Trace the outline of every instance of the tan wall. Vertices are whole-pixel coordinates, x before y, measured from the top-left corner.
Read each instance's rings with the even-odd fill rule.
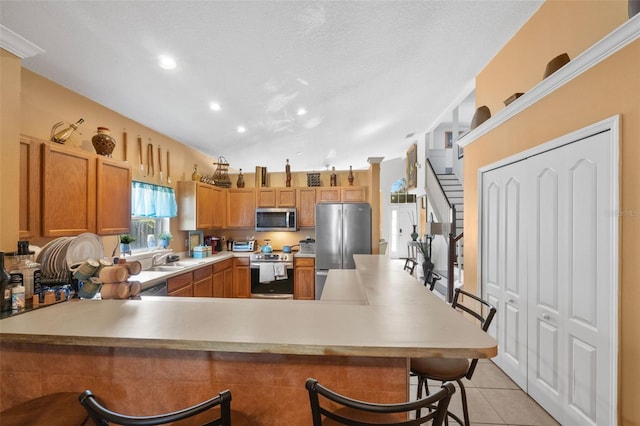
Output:
[[[640,425],[640,367],[637,362],[640,358],[640,313],[634,306],[640,298],[640,269],[635,266],[640,255],[640,142],[640,41],[636,41],[497,128],[466,147],[464,168],[465,184],[465,286],[478,287],[478,212],[477,171],[481,167],[617,114],[621,114],[620,175],[620,246],[619,285],[620,291],[619,314],[619,393],[618,418],[621,425]],[[477,78],[477,105],[489,105],[493,113],[512,92],[528,90],[540,80],[547,60],[566,50],[572,58],[627,20],[626,2],[597,1],[593,2],[570,2],[548,1],[494,59]],[[498,70],[505,71],[510,70],[516,77],[505,78]],[[528,54],[537,59],[534,68],[528,60]]]
[[[16,182],[16,178],[19,174],[19,162],[13,160],[19,157],[20,87],[20,76],[21,60],[12,54],[0,49],[0,251],[15,251],[19,226],[18,203],[19,188]]]
[[[19,193],[13,177],[18,176],[19,135],[23,134],[45,140],[49,139],[52,126],[59,121],[74,122],[83,117],[85,121],[65,144],[71,146],[94,152],[91,140],[98,126],[108,127],[117,143],[112,156],[116,159],[127,160],[132,164],[133,180],[159,184],[157,150],[159,144],[162,148],[162,156],[164,176],[164,185],[175,187],[178,180],[190,180],[194,165],[198,165],[199,172],[206,175],[214,175],[216,158],[211,158],[126,117],[22,67],[20,59],[0,49],[2,55],[2,143],[0,150],[2,161],[0,176],[0,220],[0,250],[14,251],[18,235],[18,212],[17,208]],[[142,137],[144,163],[146,164],[146,151],[148,142],[153,144],[156,167],[155,177],[146,177],[139,167],[138,136]],[[177,252],[183,251],[186,232],[177,231],[177,218],[171,219],[171,230],[174,236],[170,246]],[[268,187],[285,187],[284,162],[281,170],[269,170]],[[274,239],[274,243],[293,244],[309,235],[313,237],[313,229],[303,230],[298,233]],[[295,158],[291,158],[292,186],[306,186],[306,172],[296,171]],[[368,186],[369,174],[367,170],[354,171],[354,186]],[[348,186],[348,170],[337,170],[338,186]],[[117,245],[117,236],[102,237],[106,252]],[[167,184],[166,149],[171,151],[171,171],[172,184]],[[255,187],[254,170],[245,170],[246,187]],[[226,231],[229,236],[237,238],[244,237],[248,230]],[[324,186],[329,186],[330,171],[321,171],[321,181]],[[42,246],[50,239],[30,240],[30,243]],[[127,147],[125,155],[123,132],[127,132]],[[230,178],[235,188],[237,174],[231,173]],[[251,230],[250,235],[256,234]]]

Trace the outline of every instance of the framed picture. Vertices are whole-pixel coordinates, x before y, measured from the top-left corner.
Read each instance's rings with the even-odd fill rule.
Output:
[[[406,173],[407,189],[411,189],[416,188],[417,184],[417,144],[413,144],[407,152],[406,167]]]
[[[453,146],[453,132],[451,131],[445,131],[444,136],[445,134],[445,147],[448,148],[452,148]],[[462,135],[467,131],[459,131],[459,136]],[[461,137],[457,138],[459,139]]]

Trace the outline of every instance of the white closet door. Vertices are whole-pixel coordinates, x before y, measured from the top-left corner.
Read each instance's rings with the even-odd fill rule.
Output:
[[[523,204],[524,196],[522,182],[523,171],[513,165],[509,165],[492,171],[483,176],[482,203],[482,281],[486,299],[497,307],[497,314],[489,332],[499,343],[498,355],[494,360],[520,387],[526,390],[527,382],[527,350],[526,346],[527,320],[526,291],[526,264],[527,260],[526,229],[522,226],[524,213]]]
[[[617,349],[617,273],[618,197],[617,172],[618,120],[614,117],[481,170],[480,231],[480,255],[482,295],[498,308],[495,324],[489,331],[499,342],[499,354],[493,361],[563,425],[610,425],[616,423]]]
[[[610,424],[615,405],[611,399],[613,382],[611,341],[612,317],[611,313],[613,286],[611,268],[618,267],[611,262],[614,240],[612,222],[611,132],[603,132],[532,157],[526,162],[533,186],[529,200],[533,204],[525,209],[533,216],[528,219],[529,238],[528,291],[529,303],[528,336],[529,358],[528,393],[564,425]]]

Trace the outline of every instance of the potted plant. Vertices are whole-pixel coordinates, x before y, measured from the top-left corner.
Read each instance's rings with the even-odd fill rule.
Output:
[[[124,235],[120,235],[120,253],[122,254],[127,253],[131,254],[130,242],[131,243],[137,240],[136,239],[136,238],[131,236],[128,234],[122,234]]]
[[[160,247],[165,248],[169,247],[169,242],[173,239],[172,234],[169,232],[161,232],[158,236],[158,237],[160,243]]]

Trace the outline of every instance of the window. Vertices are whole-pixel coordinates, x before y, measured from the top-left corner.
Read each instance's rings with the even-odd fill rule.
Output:
[[[130,235],[137,239],[132,243],[130,244],[132,251],[144,249],[144,250],[148,249],[147,240],[148,235],[154,235],[156,243],[157,244],[159,234],[163,232],[170,232],[169,218],[160,218],[136,217],[132,217],[130,228]]]
[[[135,181],[132,184],[132,216],[130,230],[130,235],[137,239],[131,245],[131,250],[138,250],[152,248],[156,246],[149,247],[147,241],[149,235],[153,235],[157,245],[159,233],[170,232],[170,223],[169,218],[177,216],[177,205],[173,188]]]

